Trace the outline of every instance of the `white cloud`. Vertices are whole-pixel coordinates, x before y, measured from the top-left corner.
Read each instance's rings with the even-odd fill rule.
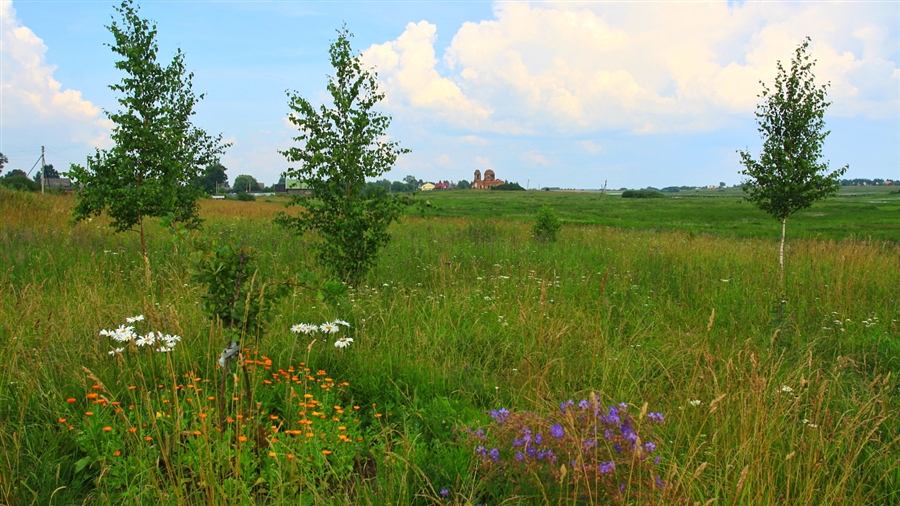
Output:
[[[458,85],[450,79],[440,76],[434,68],[437,62],[433,46],[436,36],[436,26],[425,21],[417,23],[409,23],[402,35],[395,40],[379,45],[374,45],[363,52],[364,63],[375,67],[387,91],[385,105],[396,107],[411,107],[429,112],[428,114],[457,125],[475,127],[483,122],[491,112],[464,95]]]
[[[532,151],[526,152],[521,155],[523,159],[529,165],[534,167],[545,166],[550,166],[553,162],[547,157],[539,153],[535,150],[530,150]]]
[[[593,141],[589,140],[577,142],[584,150],[591,154],[597,154],[602,152],[602,146]]]
[[[808,52],[819,61],[815,69],[818,83],[832,82],[828,97],[833,103],[830,113],[843,116],[871,118],[894,114],[900,106],[900,73],[897,62],[898,10],[886,4],[786,3],[720,3],[544,3],[496,2],[493,19],[461,25],[439,63],[434,50],[436,27],[425,21],[409,25],[398,39],[371,47],[365,53],[368,62],[378,65],[391,108],[406,121],[442,121],[450,126],[514,134],[571,134],[614,129],[640,133],[713,130],[737,116],[752,117],[761,89],[759,81],[772,83],[777,59],[788,65],[798,44],[808,35],[814,40]]]
[[[46,62],[45,54],[48,49],[36,34],[17,20],[11,0],[0,0],[0,62],[2,73],[0,100],[3,128],[7,132],[15,131],[17,135],[4,135],[7,144],[29,141],[38,143],[51,141],[73,143],[86,147],[107,147],[111,145],[109,134],[112,125],[110,121],[102,116],[99,108],[83,98],[81,92],[73,89],[63,89],[62,84],[52,77],[56,67]]]

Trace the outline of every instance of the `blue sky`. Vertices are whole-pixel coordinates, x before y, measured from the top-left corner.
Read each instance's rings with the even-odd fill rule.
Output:
[[[848,177],[900,178],[900,2],[455,2],[143,1],[140,14],[157,22],[161,59],[169,61],[177,47],[185,51],[187,68],[195,73],[194,89],[207,95],[197,109],[195,124],[234,143],[222,160],[231,179],[245,173],[271,185],[289,165],[277,151],[293,145],[285,90],[294,90],[316,102],[327,100],[328,47],[342,23],[355,35],[352,44],[378,72],[386,97],[381,109],[394,118],[388,135],[410,150],[385,177],[396,181],[409,174],[425,180],[471,180],[474,170],[492,168],[498,178],[530,185],[580,188],[690,185],[740,182],[737,149],[760,150],[754,115],[761,80],[772,84],[777,59],[787,63],[804,36],[812,37],[811,54],[818,62],[815,71],[819,83],[831,82],[824,156],[834,169],[849,163]],[[116,96],[107,87],[121,79],[108,46],[113,1],[0,1],[2,40],[0,47],[0,151],[11,160],[6,169],[30,169],[46,145],[48,162],[60,169],[81,161],[96,147],[108,147],[110,125],[101,111],[117,109]]]

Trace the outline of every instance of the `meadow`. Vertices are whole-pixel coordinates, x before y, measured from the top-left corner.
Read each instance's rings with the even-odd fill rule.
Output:
[[[149,228],[150,283],[146,281],[137,234],[112,234],[104,218],[70,225],[71,196],[0,193],[0,502],[8,504],[798,504],[900,504],[900,401],[895,390],[900,364],[898,289],[900,285],[900,195],[887,193],[835,197],[789,219],[785,287],[778,285],[778,223],[736,197],[629,200],[610,194],[554,192],[449,192],[425,195],[437,208],[392,226],[393,239],[362,286],[351,286],[343,303],[320,299],[315,291],[296,286],[281,303],[267,331],[245,338],[240,365],[232,368],[222,391],[217,360],[225,343],[221,327],[209,321],[202,307],[203,288],[192,280],[191,246],[157,224]],[[282,202],[202,201],[203,237],[245,244],[259,250],[259,280],[277,280],[281,272],[318,271],[307,246],[312,237],[298,238],[271,224]],[[566,223],[557,242],[540,244],[531,238],[530,218],[541,204],[550,204]],[[173,339],[164,351],[115,340],[120,325],[146,337],[151,330]],[[307,334],[297,324],[332,325]]]

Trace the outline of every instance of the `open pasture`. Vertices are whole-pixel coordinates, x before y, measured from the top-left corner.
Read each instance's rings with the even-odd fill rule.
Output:
[[[708,189],[664,194],[668,198],[638,199],[623,199],[618,191],[563,191],[493,192],[461,191],[438,191],[422,193],[422,197],[430,200],[438,207],[432,214],[438,216],[484,218],[501,217],[506,220],[529,221],[542,204],[550,205],[567,224],[591,224],[627,228],[663,230],[677,230],[696,233],[712,233],[721,237],[744,237],[779,238],[780,222],[742,199],[740,188],[719,189]],[[837,197],[822,201],[788,218],[788,237],[832,240],[853,239],[864,240],[900,241],[900,194],[895,187],[843,187]]]
[[[325,304],[308,290],[296,289],[284,300],[267,333],[247,337],[245,363],[254,392],[251,403],[241,397],[241,370],[227,382],[228,426],[217,429],[218,357],[225,339],[200,308],[202,289],[191,280],[190,249],[158,225],[149,227],[150,286],[146,285],[137,234],[111,234],[103,218],[69,226],[71,198],[0,192],[0,502],[11,504],[614,504],[900,504],[900,403],[895,389],[900,373],[898,195],[835,197],[789,220],[785,288],[778,288],[776,221],[734,198],[633,200],[608,195],[543,192],[451,192],[427,195],[439,208],[423,217],[412,216],[392,228],[394,238],[363,286],[352,288],[345,305]],[[260,279],[274,279],[279,270],[315,269],[304,242],[271,224],[278,202],[203,202],[204,236],[235,240],[260,250]],[[531,426],[555,445],[573,444],[571,461],[518,460],[516,442],[478,444],[479,427],[491,438],[503,433],[501,407],[524,419],[523,409],[559,423]],[[597,438],[571,439],[578,413],[627,402],[645,448],[624,453]],[[119,354],[101,329],[113,329],[139,314],[138,332],[153,329],[182,338],[168,354],[130,345]],[[544,202],[567,222],[557,243],[541,244],[531,240],[529,217]],[[346,349],[333,346],[333,337],[290,332],[292,324],[330,322],[337,318],[350,324],[340,332],[354,340]],[[559,404],[570,399],[572,417],[561,413]],[[666,421],[650,424],[647,413],[661,413]],[[594,466],[593,473],[576,471],[586,462]]]

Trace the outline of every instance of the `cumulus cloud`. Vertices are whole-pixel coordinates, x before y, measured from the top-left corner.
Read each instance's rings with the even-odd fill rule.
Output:
[[[99,108],[83,97],[80,91],[64,88],[53,76],[56,67],[47,63],[45,56],[47,48],[36,34],[17,20],[11,0],[0,0],[0,18],[2,38],[0,45],[0,63],[2,70],[0,105],[4,130],[17,132],[17,136],[5,135],[7,144],[30,138],[32,142],[36,139],[70,142],[89,147],[109,147],[111,122],[102,116]]]
[[[363,53],[364,62],[376,68],[385,85],[389,91],[386,104],[401,107],[407,106],[425,111],[443,120],[469,127],[476,127],[488,117],[491,112],[475,101],[465,96],[457,83],[448,78],[440,76],[435,67],[437,62],[433,45],[436,37],[436,26],[425,21],[417,23],[409,23],[402,35],[395,40],[379,45],[373,45]]]
[[[497,2],[492,20],[466,23],[459,28],[439,62],[434,49],[436,26],[425,21],[409,24],[397,39],[365,50],[366,61],[377,65],[391,106],[406,119],[437,120],[455,127],[516,134],[571,134],[612,129],[639,133],[712,130],[738,116],[751,116],[761,91],[760,80],[772,84],[777,59],[788,65],[798,44],[808,35],[814,39],[809,51],[816,60],[817,83],[830,82],[831,115],[872,118],[895,114],[900,104],[900,72],[897,60],[897,9],[888,4],[791,3],[723,3],[533,3]]]

